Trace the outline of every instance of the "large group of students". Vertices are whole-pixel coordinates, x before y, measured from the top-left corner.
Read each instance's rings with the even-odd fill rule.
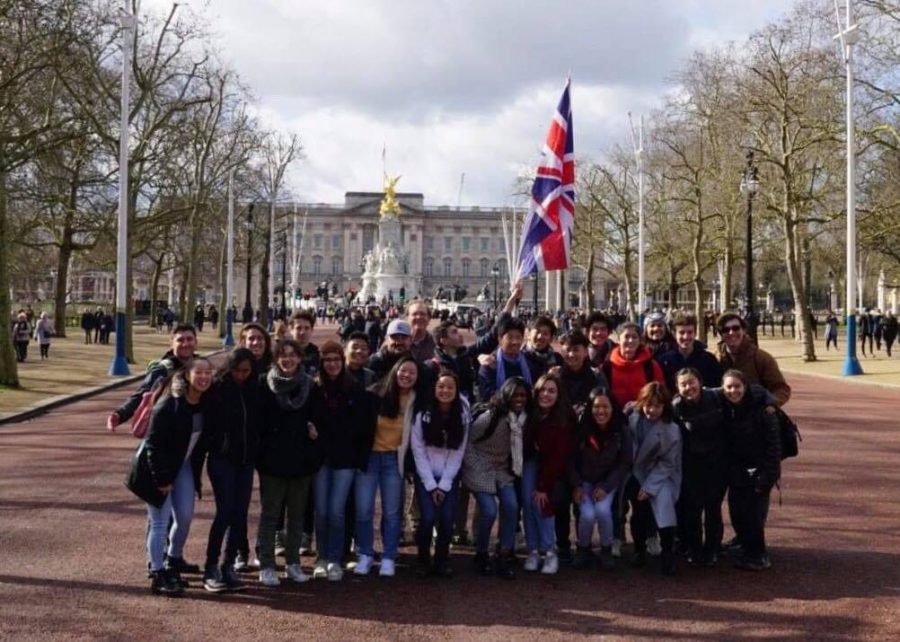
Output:
[[[148,429],[132,459],[126,485],[147,505],[146,545],[152,593],[173,596],[189,587],[185,575],[202,574],[202,586],[211,593],[242,590],[251,571],[263,587],[320,578],[338,582],[347,573],[394,577],[408,513],[415,525],[415,574],[423,578],[452,576],[451,552],[474,546],[474,574],[512,579],[520,572],[556,574],[562,564],[608,571],[627,562],[639,568],[656,556],[661,573],[674,576],[679,565],[715,566],[725,554],[740,568],[761,571],[771,566],[764,535],[770,494],[780,475],[780,437],[775,408],[788,402],[791,392],[774,359],[748,338],[744,320],[736,313],[722,313],[716,321],[720,342],[714,354],[697,337],[697,318],[683,313],[646,315],[643,326],[625,321],[615,329],[602,311],[585,314],[560,338],[552,318],[537,315],[528,325],[514,313],[522,290],[517,287],[488,330],[470,345],[452,318],[435,324],[425,301],[410,301],[404,318],[393,319],[374,353],[368,335],[356,331],[317,346],[311,342],[315,314],[296,310],[277,341],[258,323],[243,324],[237,346],[218,368],[196,353],[196,330],[188,324],[173,327],[170,352],[150,367],[143,383],[106,421],[110,430],[140,414],[141,405],[152,403]],[[205,466],[215,502],[203,566],[190,564],[183,555]],[[259,516],[251,548],[247,518],[258,474]],[[735,537],[725,542],[722,513],[725,497]],[[315,541],[316,559],[310,570],[301,559]],[[380,523],[376,529],[376,497],[380,500]],[[628,524],[632,542],[623,549]]]

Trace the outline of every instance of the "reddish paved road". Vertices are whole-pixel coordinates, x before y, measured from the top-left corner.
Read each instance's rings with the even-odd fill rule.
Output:
[[[195,588],[181,601],[151,597],[143,574],[145,510],[122,486],[127,460],[136,443],[126,432],[110,435],[101,428],[104,415],[124,394],[120,391],[84,401],[26,423],[0,427],[0,639],[142,638],[209,639],[218,634],[237,639],[568,639],[602,635],[611,638],[756,639],[763,637],[848,640],[900,638],[900,485],[897,407],[900,397],[898,391],[794,376],[795,395],[789,407],[804,431],[801,458],[785,465],[784,505],[773,504],[768,532],[775,569],[764,574],[746,574],[723,564],[712,570],[681,569],[680,577],[666,580],[650,570],[623,569],[612,575],[563,569],[557,577],[520,577],[511,583],[472,575],[466,550],[455,557],[456,578],[445,582],[416,580],[407,566],[394,580],[350,579],[337,584],[320,581],[273,590],[254,589],[239,595],[213,596]],[[210,498],[200,501],[186,556],[201,561],[213,505]],[[408,548],[401,564],[413,561]]]

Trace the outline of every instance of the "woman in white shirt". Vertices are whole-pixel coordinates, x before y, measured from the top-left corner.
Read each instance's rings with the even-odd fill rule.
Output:
[[[442,368],[437,377],[433,399],[423,411],[416,414],[411,431],[411,446],[416,470],[415,483],[420,515],[416,539],[418,550],[418,575],[423,578],[430,574],[450,578],[452,571],[448,563],[449,550],[459,485],[458,478],[466,446],[466,439],[471,419],[467,402],[459,393],[458,378],[453,372]],[[431,562],[431,539],[436,524],[437,532],[433,564]]]

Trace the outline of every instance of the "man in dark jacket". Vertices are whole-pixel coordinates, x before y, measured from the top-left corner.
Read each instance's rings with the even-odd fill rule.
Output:
[[[673,321],[675,332],[676,348],[660,355],[657,359],[663,368],[669,390],[675,392],[675,375],[679,370],[689,367],[696,369],[702,377],[702,385],[710,388],[720,386],[723,370],[721,365],[713,354],[707,351],[705,344],[696,340],[697,320],[692,314],[678,314]]]
[[[107,419],[107,429],[112,431],[119,425],[132,417],[140,404],[144,394],[152,390],[157,383],[161,383],[164,379],[194,356],[197,343],[196,331],[192,325],[179,325],[174,328],[171,339],[170,348],[160,360],[151,364],[144,379],[136,391],[117,409],[111,413]]]
[[[426,364],[431,370],[435,379],[440,368],[445,368],[455,373],[458,379],[460,394],[464,396],[470,404],[475,403],[475,382],[476,378],[475,359],[478,355],[489,353],[497,347],[496,331],[485,333],[474,345],[464,346],[464,338],[455,322],[448,320],[440,323],[433,331],[433,337],[436,345],[435,354]]]
[[[90,344],[93,342],[92,338],[95,325],[95,316],[88,310],[86,310],[82,313],[81,318],[80,325],[85,334],[84,344]]]
[[[412,329],[407,321],[400,319],[395,319],[388,324],[384,342],[378,352],[371,355],[368,361],[368,368],[375,373],[376,382],[384,378],[402,355],[410,351],[412,336]]]

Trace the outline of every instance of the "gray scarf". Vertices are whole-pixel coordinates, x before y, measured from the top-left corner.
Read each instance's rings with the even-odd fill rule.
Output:
[[[306,403],[311,387],[311,379],[300,367],[293,376],[285,376],[276,366],[272,366],[267,374],[267,385],[274,394],[278,404],[283,410],[298,410]]]

